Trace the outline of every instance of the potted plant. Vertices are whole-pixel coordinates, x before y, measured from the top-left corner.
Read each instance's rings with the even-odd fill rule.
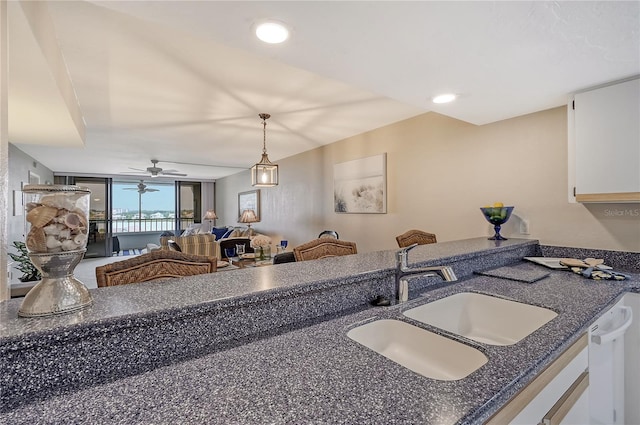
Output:
[[[17,264],[16,268],[24,274],[18,279],[22,282],[36,281],[41,280],[41,275],[39,270],[34,266],[29,257],[25,242],[15,241],[14,240],[13,245],[20,254],[8,253],[8,254]]]

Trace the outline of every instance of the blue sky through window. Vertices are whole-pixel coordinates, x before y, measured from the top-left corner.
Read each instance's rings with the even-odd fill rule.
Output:
[[[158,189],[158,192],[146,192],[142,194],[142,210],[151,211],[174,211],[175,207],[175,186],[171,183],[161,184],[144,181],[148,188]],[[138,211],[139,195],[138,190],[124,190],[124,188],[135,188],[140,181],[132,181],[130,182],[113,182],[113,187],[112,191],[113,197],[113,210],[121,209],[131,211]]]

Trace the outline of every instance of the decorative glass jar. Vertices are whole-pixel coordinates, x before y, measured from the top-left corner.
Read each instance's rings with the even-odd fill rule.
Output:
[[[46,316],[76,311],[92,304],[92,298],[86,286],[73,276],[73,271],[85,254],[88,235],[88,227],[90,192],[87,188],[70,185],[28,185],[23,188],[26,216],[26,245],[30,260],[42,275],[42,280],[28,292],[18,312],[19,316],[28,317]]]

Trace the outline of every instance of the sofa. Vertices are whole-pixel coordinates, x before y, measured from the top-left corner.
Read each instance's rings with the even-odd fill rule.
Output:
[[[216,241],[215,235],[211,234],[193,234],[195,235],[183,236],[160,236],[160,245],[162,250],[172,250],[169,246],[169,241],[172,240],[176,242],[180,248],[182,252],[189,254],[211,257],[215,257],[220,259],[220,252],[219,245]]]
[[[180,247],[181,251],[190,254],[205,256],[214,256],[221,260],[222,256],[222,251],[219,244],[224,241],[227,246],[234,246],[232,241],[245,244],[246,248],[246,252],[253,252],[248,243],[248,229],[227,227],[223,235],[226,237],[219,239],[215,235],[221,233],[214,228],[213,233],[198,233],[188,234],[185,232],[180,236],[160,236],[160,246],[162,250],[170,250],[169,241],[172,240]]]

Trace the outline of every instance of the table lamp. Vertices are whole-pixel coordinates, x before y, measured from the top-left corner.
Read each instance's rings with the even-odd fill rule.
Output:
[[[250,209],[245,209],[247,210],[243,210],[238,222],[247,224],[248,228],[248,234],[250,238],[253,234],[253,232],[251,228],[251,224],[259,221],[257,216],[256,215],[254,210]]]
[[[208,228],[209,233],[211,232],[215,223],[214,220],[218,218],[214,210],[207,210],[203,218],[203,219],[208,221],[209,223],[209,230]]]

